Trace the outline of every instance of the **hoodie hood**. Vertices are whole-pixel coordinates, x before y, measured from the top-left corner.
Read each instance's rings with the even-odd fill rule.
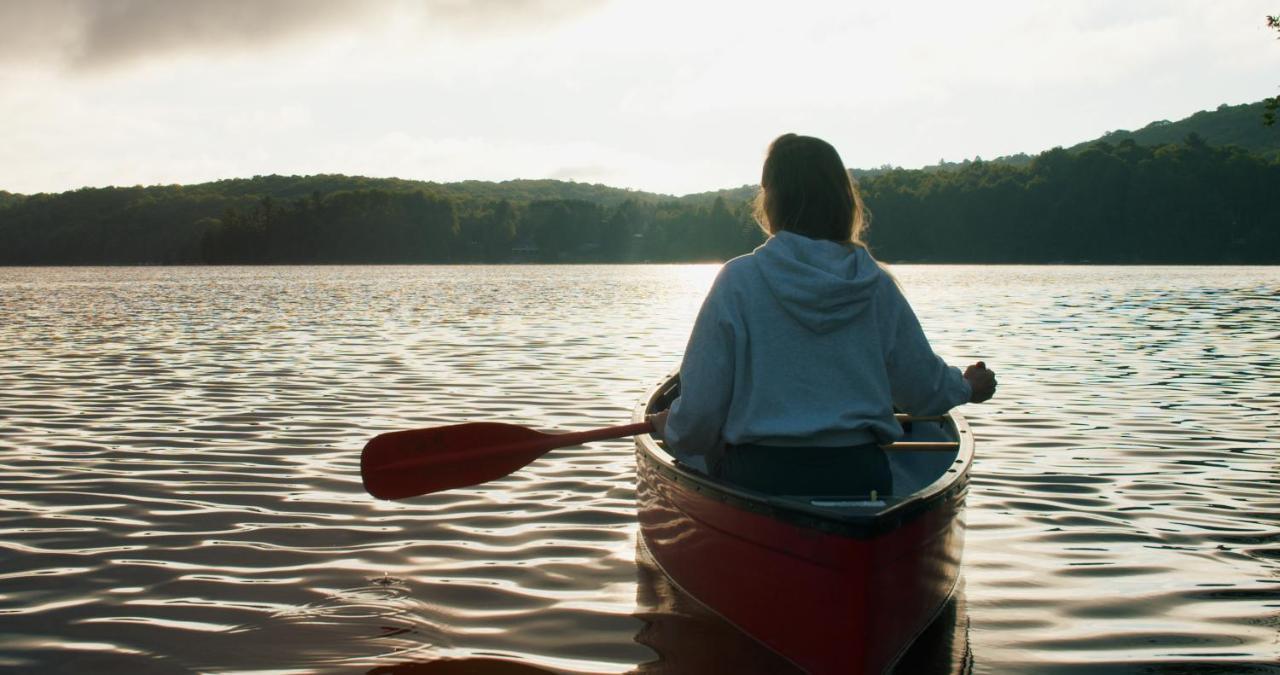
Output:
[[[755,250],[753,254],[765,283],[786,312],[808,329],[818,333],[827,333],[847,324],[861,314],[870,303],[881,273],[879,266],[864,248],[825,240],[817,240],[784,231],[775,235]]]

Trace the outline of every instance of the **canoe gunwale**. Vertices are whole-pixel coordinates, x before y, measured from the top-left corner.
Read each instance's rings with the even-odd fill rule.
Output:
[[[842,512],[815,506],[793,499],[768,495],[728,485],[678,461],[666,452],[650,434],[636,435],[637,459],[649,464],[665,479],[684,488],[743,510],[762,514],[799,527],[857,539],[869,539],[894,531],[921,515],[954,499],[963,500],[967,493],[974,450],[973,436],[966,421],[958,413],[946,415],[960,443],[952,466],[931,483],[905,497],[888,499],[883,507],[870,506]],[[633,419],[639,422],[665,398],[671,396],[678,384],[678,370],[663,377],[635,409]]]

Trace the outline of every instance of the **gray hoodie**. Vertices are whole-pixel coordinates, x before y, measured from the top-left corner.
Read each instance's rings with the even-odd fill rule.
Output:
[[[933,353],[918,321],[895,282],[863,248],[781,232],[750,254],[731,260],[722,267],[698,315],[680,368],[681,394],[672,405],[665,431],[665,443],[679,455],[704,454],[720,443],[828,447],[892,442],[903,434],[893,417],[894,407],[918,415],[937,415],[968,401],[972,392],[957,368],[949,367]]]

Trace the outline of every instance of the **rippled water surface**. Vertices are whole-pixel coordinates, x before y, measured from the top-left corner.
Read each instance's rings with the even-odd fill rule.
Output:
[[[477,420],[510,421],[556,431],[625,423],[644,390],[677,364],[695,311],[716,266],[500,267],[137,268],[0,269],[0,669],[154,672],[331,671],[500,667],[497,672],[768,672],[784,665],[682,596],[637,554],[632,447],[626,440],[558,450],[508,478],[482,486],[394,503],[374,501],[361,490],[358,449],[376,432]],[[1001,375],[999,399],[964,409],[979,439],[960,595],[903,669],[1003,672],[1277,672],[1280,644],[1280,268],[900,267],[896,270],[938,352],[956,364],[983,358]]]

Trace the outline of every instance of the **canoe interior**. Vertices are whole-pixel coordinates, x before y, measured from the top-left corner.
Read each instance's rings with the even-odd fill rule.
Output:
[[[691,484],[739,507],[763,512],[826,531],[839,531],[848,535],[872,535],[892,529],[939,501],[955,497],[955,492],[967,490],[968,470],[973,460],[973,439],[968,425],[960,415],[952,413],[935,420],[907,422],[903,425],[907,442],[952,442],[956,447],[944,450],[892,450],[888,454],[894,479],[894,494],[889,495],[841,494],[766,496],[719,481],[708,475],[704,456],[692,457],[682,460],[672,455],[659,440],[647,435],[637,437],[637,445],[670,479]],[[679,393],[678,374],[670,374],[654,389],[652,395],[636,409],[635,418],[639,422],[645,415],[668,409]]]

